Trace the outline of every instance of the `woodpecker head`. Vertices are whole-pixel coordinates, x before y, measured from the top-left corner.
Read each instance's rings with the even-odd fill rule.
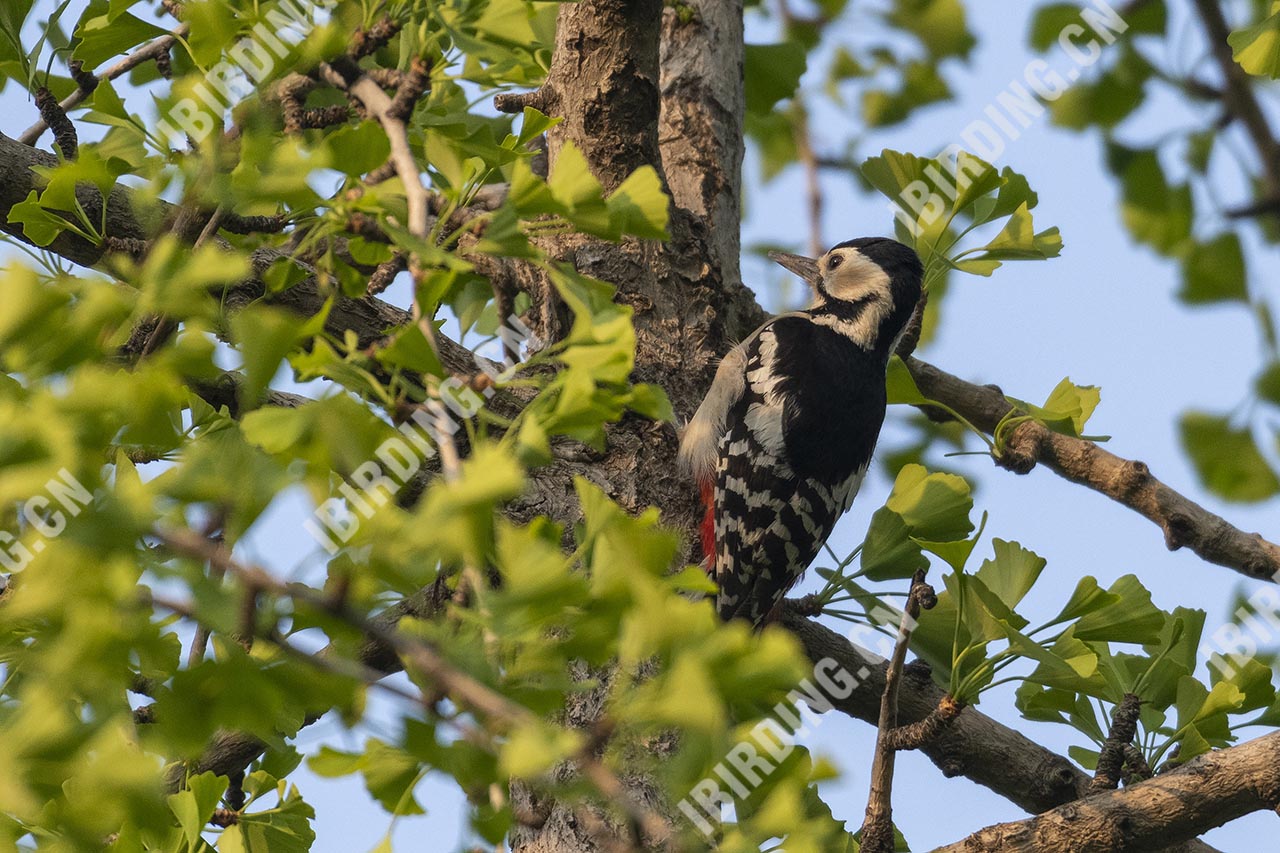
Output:
[[[817,317],[830,317],[843,326],[842,330],[865,348],[889,353],[907,324],[921,295],[923,272],[921,261],[913,249],[892,239],[871,237],[855,239],[838,244],[816,260],[786,253],[769,253],[772,259],[808,282],[815,290],[816,300],[811,310]]]

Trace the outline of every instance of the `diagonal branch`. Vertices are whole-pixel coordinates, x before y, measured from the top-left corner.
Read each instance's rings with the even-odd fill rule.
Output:
[[[1169,550],[1188,547],[1205,561],[1230,568],[1253,579],[1277,580],[1280,570],[1280,547],[1256,533],[1246,533],[1153,477],[1145,463],[1121,458],[1099,447],[1096,443],[1055,433],[1035,422],[1025,422],[1012,434],[1002,465],[1019,473],[1026,473],[1039,463],[1070,481],[1092,489],[1136,511],[1162,528]],[[1013,407],[998,388],[971,384],[916,358],[907,358],[907,364],[921,392],[930,399],[948,406],[989,434]]]
[[[1027,820],[988,827],[954,844],[936,849],[933,853],[1038,853],[1050,850],[1069,850],[1081,853],[1104,853],[1160,850],[1255,811],[1276,809],[1280,801],[1280,732],[1274,732],[1244,744],[1204,755],[1176,770],[1121,790],[1100,793]]]
[[[365,73],[352,61],[344,59],[321,64],[320,73],[325,81],[358,99],[372,117],[381,124],[389,140],[392,162],[405,190],[409,209],[408,229],[415,237],[426,238],[428,231],[428,207],[430,194],[422,181],[421,172],[410,145],[403,101],[408,103],[408,112],[425,91],[427,86],[425,66],[422,59],[416,59],[413,72],[403,81],[395,99],[387,95],[381,86]]]

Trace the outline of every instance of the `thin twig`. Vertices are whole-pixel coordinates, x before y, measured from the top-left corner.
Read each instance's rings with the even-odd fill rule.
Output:
[[[203,228],[196,240],[193,248],[198,249],[217,232],[227,212],[225,206],[219,206],[215,211]]]
[[[1126,749],[1131,746],[1137,730],[1137,725],[1142,703],[1138,695],[1127,693],[1113,711],[1109,734],[1099,753],[1095,775],[1090,786],[1090,792],[1115,789],[1119,786],[1126,757]]]
[[[1229,113],[1240,119],[1256,149],[1261,162],[1265,187],[1264,198],[1280,198],[1280,146],[1254,90],[1251,77],[1235,60],[1228,40],[1231,32],[1224,15],[1221,3],[1216,0],[1195,0],[1195,7],[1204,26],[1211,50],[1224,78],[1225,84],[1223,98]],[[1261,212],[1275,212],[1268,207]]]
[[[320,64],[320,74],[324,80],[359,100],[371,117],[380,122],[390,142],[391,152],[390,158],[403,185],[409,210],[408,230],[415,237],[426,240],[429,234],[429,212],[430,194],[424,183],[409,141],[406,119],[418,99],[427,91],[429,80],[425,60],[415,59],[412,72],[406,76],[394,99],[388,96],[379,84],[348,59]],[[432,317],[424,312],[419,302],[417,285],[422,275],[421,263],[416,253],[410,253],[409,268],[415,282],[413,317],[423,335],[437,353],[439,348]]]
[[[203,623],[198,622],[188,654],[187,668],[193,668],[204,660],[211,634],[209,628]],[[225,570],[221,567],[210,563],[209,568],[210,577],[216,582],[220,583],[225,575]],[[211,539],[219,534],[214,533],[207,537]]]
[[[456,428],[449,416],[444,404],[439,399],[433,399],[427,402],[426,407],[433,417],[441,459],[441,468],[445,482],[450,483],[457,481],[460,471],[460,458],[456,444],[453,438],[452,430]]]
[[[877,740],[872,766],[870,791],[862,831],[862,853],[892,853],[894,846],[891,797],[894,768],[895,750],[890,742],[890,734],[897,726],[898,690],[910,638],[922,608],[934,601],[932,588],[924,583],[925,570],[919,570],[913,575],[910,591],[900,624],[897,639],[886,675],[885,688],[881,698]]]
[[[333,63],[322,63],[320,67],[321,76],[325,81],[357,98],[373,118],[381,124],[390,142],[392,160],[404,186],[409,209],[408,229],[413,236],[425,238],[428,233],[428,206],[429,192],[424,184],[409,141],[407,124],[392,111],[393,101],[376,82],[360,70],[354,63],[340,60]]]
[[[109,68],[104,73],[97,75],[99,79],[114,80],[141,64],[169,51],[173,45],[189,33],[189,25],[184,23],[180,25],[167,35],[158,38],[141,47],[133,53],[123,58]],[[42,119],[31,126],[18,137],[19,141],[27,145],[34,145],[44,131],[48,129],[48,124]],[[82,103],[91,93],[80,86],[59,103],[64,112],[72,109]]]

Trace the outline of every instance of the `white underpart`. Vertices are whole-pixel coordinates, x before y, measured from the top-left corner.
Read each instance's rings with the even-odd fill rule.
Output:
[[[684,430],[679,451],[679,460],[698,482],[713,481],[718,452],[718,445],[725,431],[728,411],[741,397],[746,387],[747,348],[755,338],[763,333],[776,317],[764,324],[729,352],[721,362],[712,385],[697,411]],[[778,317],[802,316],[793,311]]]

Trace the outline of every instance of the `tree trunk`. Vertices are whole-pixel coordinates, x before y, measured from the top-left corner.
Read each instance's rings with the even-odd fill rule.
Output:
[[[634,380],[663,386],[681,421],[692,415],[711,380],[718,357],[763,319],[764,314],[739,280],[739,204],[743,150],[742,0],[695,0],[681,15],[658,0],[590,0],[561,6],[552,69],[542,90],[501,104],[505,110],[531,105],[563,119],[548,135],[548,158],[552,175],[566,144],[577,146],[608,193],[639,167],[652,166],[672,195],[668,243],[630,239],[615,245],[580,235],[557,235],[540,243],[552,256],[572,263],[579,272],[615,284],[618,302],[633,307],[637,347]],[[562,488],[549,490],[572,501],[571,475],[584,474],[632,513],[659,506],[665,524],[691,535],[700,513],[695,488],[676,465],[677,432],[669,426],[628,417],[608,430],[606,454],[588,466],[557,465],[533,476],[562,479]],[[512,794],[523,811],[543,818],[540,826],[520,826],[511,837],[512,849],[521,853],[567,853],[600,849],[570,810],[556,803],[539,803],[529,790],[518,787]],[[566,711],[567,722],[587,727],[602,713],[603,689],[576,699]],[[555,339],[555,311],[533,316],[533,331],[544,340]],[[551,512],[565,522],[578,519],[579,508],[567,505]],[[635,793],[665,811],[642,780],[635,780]],[[692,549],[697,537],[686,535]]]

